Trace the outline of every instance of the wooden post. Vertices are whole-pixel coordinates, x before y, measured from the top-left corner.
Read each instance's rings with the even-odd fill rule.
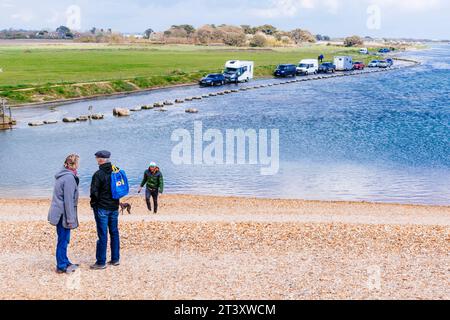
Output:
[[[5,99],[2,99],[2,115],[3,119],[2,124],[5,125],[6,123],[6,116],[5,112],[6,114],[5,105]]]
[[[11,129],[14,124],[15,126],[15,122],[12,117],[12,112],[11,108],[6,106],[7,100],[5,99],[0,99],[0,129],[3,130],[7,129]],[[8,110],[8,114],[7,116],[7,112]]]

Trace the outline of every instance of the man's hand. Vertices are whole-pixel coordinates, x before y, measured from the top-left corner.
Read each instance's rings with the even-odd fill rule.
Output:
[[[138,194],[142,191],[142,187],[139,187],[138,192]]]

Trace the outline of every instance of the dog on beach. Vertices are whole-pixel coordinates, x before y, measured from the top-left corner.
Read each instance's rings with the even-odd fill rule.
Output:
[[[119,206],[120,204],[121,213],[123,216],[125,209],[127,212],[127,213],[131,215],[132,205],[128,203],[120,203]]]

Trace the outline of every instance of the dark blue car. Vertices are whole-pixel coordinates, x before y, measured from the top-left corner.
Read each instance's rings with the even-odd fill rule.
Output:
[[[225,83],[225,78],[223,74],[210,74],[200,80],[199,83],[202,86],[217,86],[224,85]]]
[[[282,65],[278,65],[278,66],[274,72],[274,76],[277,77],[295,77],[296,75],[297,70],[296,69],[296,65],[290,64],[280,64]]]
[[[321,73],[327,73],[329,72],[334,73],[336,71],[336,67],[333,63],[329,62],[325,62],[320,65],[319,68],[318,72]]]

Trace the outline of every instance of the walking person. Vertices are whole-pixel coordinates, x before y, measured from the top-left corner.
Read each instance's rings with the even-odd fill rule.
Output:
[[[319,62],[322,63],[324,58],[324,56],[322,53],[318,58]]]
[[[138,193],[140,193],[145,185],[146,187],[146,192],[145,194],[147,207],[150,212],[152,211],[151,198],[153,199],[154,214],[157,214],[158,208],[158,197],[159,193],[163,194],[164,186],[164,182],[162,173],[156,163],[151,162],[148,169],[144,173],[144,174]]]
[[[72,264],[67,256],[68,247],[70,240],[71,230],[78,228],[78,217],[77,210],[79,195],[78,191],[79,179],[77,175],[77,171],[79,166],[79,156],[75,154],[71,154],[66,159],[63,167],[55,176],[55,182],[52,200],[48,215],[48,221],[54,226],[56,226],[57,237],[56,256],[56,273],[70,273],[75,271],[80,266],[77,264]]]
[[[111,259],[108,263],[117,267],[120,263],[120,239],[118,226],[119,208],[119,200],[113,199],[111,185],[111,175],[113,171],[112,165],[110,161],[111,153],[108,151],[100,151],[95,154],[96,160],[99,166],[99,170],[93,175],[91,184],[90,195],[91,201],[90,203],[93,210],[97,228],[97,233],[98,237],[96,249],[96,262],[90,269],[99,270],[106,268],[106,259],[108,236],[108,230],[110,235]]]

